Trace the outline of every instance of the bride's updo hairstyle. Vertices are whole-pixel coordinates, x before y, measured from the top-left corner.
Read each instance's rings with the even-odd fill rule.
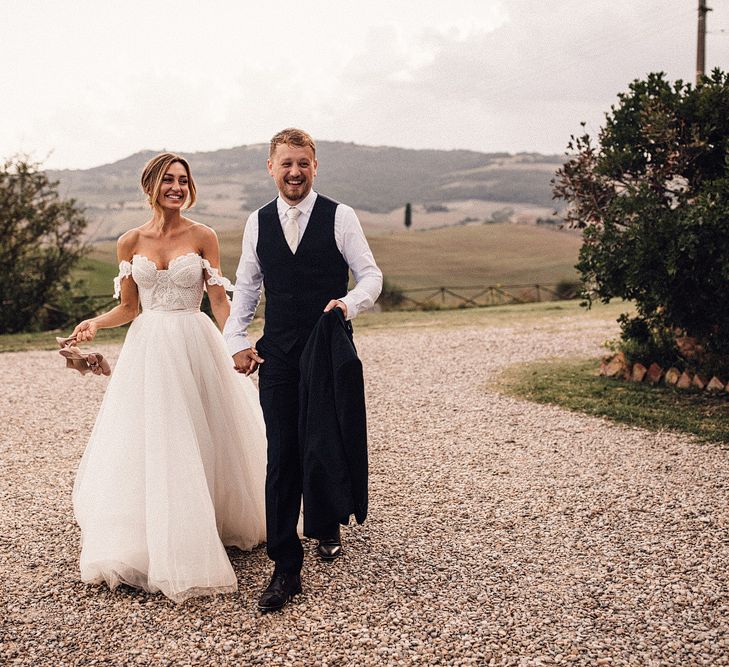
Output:
[[[154,209],[161,213],[161,209],[157,201],[160,191],[164,176],[171,165],[176,162],[181,164],[187,173],[189,194],[188,199],[185,204],[184,208],[188,209],[192,207],[196,200],[196,186],[192,176],[189,164],[185,158],[173,153],[165,152],[159,154],[148,161],[143,170],[141,177],[141,185],[142,189],[147,196],[148,203]]]

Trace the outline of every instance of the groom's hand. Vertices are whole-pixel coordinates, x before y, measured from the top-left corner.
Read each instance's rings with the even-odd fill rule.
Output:
[[[237,372],[243,373],[247,376],[251,374],[257,370],[259,364],[263,363],[265,361],[258,354],[256,349],[252,347],[244,350],[240,351],[233,355],[234,367]]]
[[[340,300],[330,300],[330,301],[325,308],[323,312],[327,312],[331,310],[336,307],[339,307],[343,312],[346,320],[347,314],[347,304]]]

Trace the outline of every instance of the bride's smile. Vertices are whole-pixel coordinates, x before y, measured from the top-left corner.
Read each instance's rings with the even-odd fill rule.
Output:
[[[171,209],[179,209],[187,202],[189,191],[189,185],[187,173],[184,167],[179,163],[173,163],[167,170],[163,177],[157,201],[160,207]]]

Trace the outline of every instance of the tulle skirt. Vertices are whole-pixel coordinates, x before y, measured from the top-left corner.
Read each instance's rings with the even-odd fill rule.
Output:
[[[219,331],[205,314],[198,311],[149,312],[142,313],[131,325],[107,389],[94,428],[79,467],[73,493],[74,513],[82,532],[81,579],[89,583],[106,583],[112,588],[122,583],[163,594],[178,602],[194,595],[236,591],[236,578],[223,545],[234,545],[246,551],[265,540],[265,496],[266,438],[257,392],[250,379],[236,373]]]

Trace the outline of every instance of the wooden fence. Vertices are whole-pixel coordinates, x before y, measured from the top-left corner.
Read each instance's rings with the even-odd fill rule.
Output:
[[[541,283],[537,284],[457,286],[449,286],[407,289],[399,289],[383,296],[390,307],[427,309],[432,308],[483,307],[512,304],[559,300],[579,298],[579,289],[577,283]]]
[[[398,289],[391,292],[385,291],[379,301],[383,309],[423,309],[479,307],[560,300],[579,299],[579,288],[577,283],[552,283],[503,285],[450,286]],[[96,312],[105,310],[117,304],[116,300],[110,300],[108,295],[94,295],[93,299]]]

